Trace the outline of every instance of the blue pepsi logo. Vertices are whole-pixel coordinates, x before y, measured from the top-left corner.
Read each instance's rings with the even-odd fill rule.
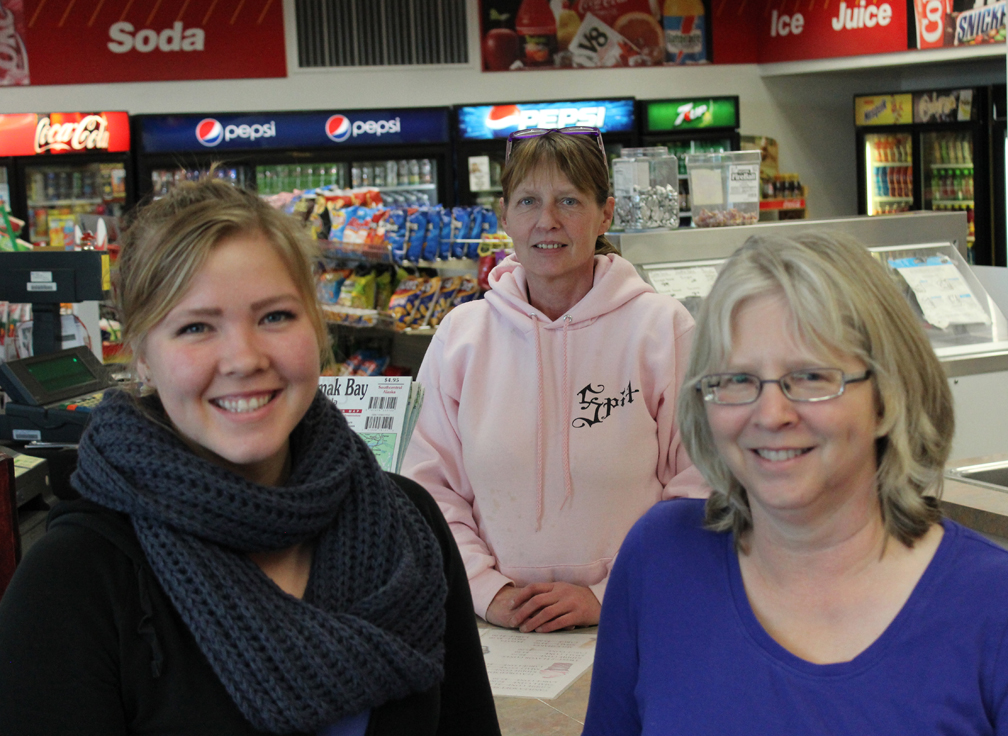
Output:
[[[224,129],[221,123],[215,119],[211,118],[207,118],[200,121],[196,127],[196,135],[197,139],[203,146],[210,147],[216,146],[224,139]]]
[[[351,121],[346,116],[339,114],[335,114],[328,119],[325,126],[326,135],[332,140],[336,142],[342,142],[348,139],[352,131]]]

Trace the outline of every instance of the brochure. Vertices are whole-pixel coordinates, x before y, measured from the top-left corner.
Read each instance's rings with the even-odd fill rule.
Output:
[[[423,399],[423,388],[407,376],[341,376],[319,378],[319,385],[325,395],[337,405],[343,413],[350,427],[362,437],[374,453],[381,467],[388,472],[399,472]]]
[[[487,671],[494,696],[525,697],[543,699],[555,699],[593,665],[597,634],[595,628],[589,633],[562,632],[542,633],[524,633],[496,628],[480,628],[480,637]]]

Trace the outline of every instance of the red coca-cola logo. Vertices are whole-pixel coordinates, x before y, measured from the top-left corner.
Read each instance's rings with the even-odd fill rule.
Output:
[[[918,47],[923,48],[942,46],[946,14],[952,10],[951,2],[947,0],[915,0],[915,10],[918,34]]]
[[[86,115],[79,122],[51,123],[49,116],[40,118],[36,126],[34,147],[37,154],[48,151],[63,152],[74,150],[78,151],[96,149],[108,149],[110,137],[107,120],[102,115]]]
[[[24,44],[16,29],[16,18],[12,9],[3,5],[0,0],[0,86],[9,85],[25,85],[29,83],[28,58]]]

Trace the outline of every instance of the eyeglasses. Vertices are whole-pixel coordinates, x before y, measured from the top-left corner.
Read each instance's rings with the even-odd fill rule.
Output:
[[[702,377],[696,384],[696,390],[702,394],[704,401],[722,405],[741,405],[754,403],[759,397],[764,384],[776,383],[787,398],[796,402],[818,402],[836,398],[843,394],[847,384],[867,381],[873,372],[866,370],[861,376],[846,376],[840,368],[807,368],[788,373],[778,379],[762,379],[749,373],[720,373]]]
[[[603,144],[601,132],[598,128],[585,126],[571,126],[557,129],[533,128],[513,132],[508,136],[506,149],[505,164],[509,161],[512,149],[516,144],[524,140],[543,136],[550,133],[557,132],[566,135],[588,135],[593,136],[607,164],[605,149]]]

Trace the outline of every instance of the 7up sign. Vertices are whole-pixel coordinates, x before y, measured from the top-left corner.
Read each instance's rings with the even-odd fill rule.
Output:
[[[643,103],[645,108],[644,117],[646,124],[645,133],[656,133],[709,128],[738,128],[738,98],[734,97],[721,98],[664,100]]]

